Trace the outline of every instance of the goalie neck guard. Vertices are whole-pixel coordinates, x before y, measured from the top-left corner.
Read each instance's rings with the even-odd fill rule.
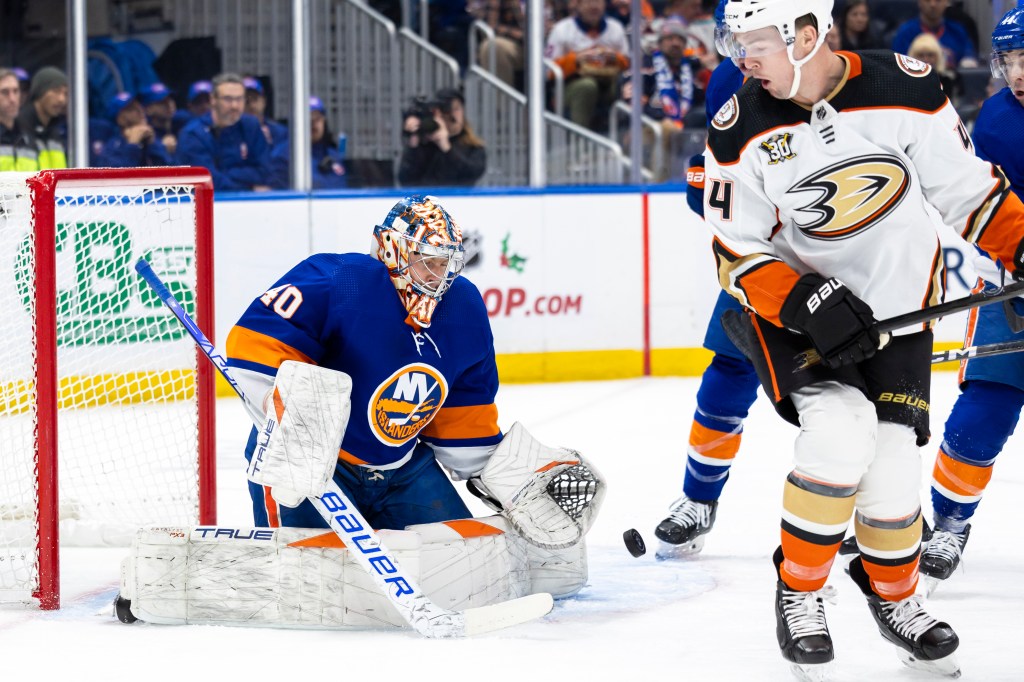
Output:
[[[412,195],[404,198],[394,205],[383,222],[374,228],[375,248],[373,255],[387,267],[392,281],[408,313],[407,323],[418,328],[429,327],[434,310],[444,294],[458,276],[464,265],[464,250],[461,230],[435,198],[423,195]]]

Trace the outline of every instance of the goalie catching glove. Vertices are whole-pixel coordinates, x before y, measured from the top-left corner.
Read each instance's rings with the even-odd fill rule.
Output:
[[[342,440],[349,421],[352,380],[346,373],[294,361],[284,361],[279,368],[267,408],[267,419],[259,435],[256,447],[247,470],[249,480],[269,488],[274,499],[283,506],[295,507],[307,498],[321,496],[334,473]]]
[[[579,542],[593,523],[605,495],[605,483],[599,472],[576,451],[545,446],[532,437],[521,424],[515,423],[505,435],[479,476],[467,482],[471,491],[501,513],[521,536],[533,545],[546,549],[560,549],[569,547]]]

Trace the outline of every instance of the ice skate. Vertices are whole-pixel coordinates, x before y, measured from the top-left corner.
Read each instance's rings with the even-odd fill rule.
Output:
[[[919,568],[921,574],[925,577],[926,589],[926,594],[930,596],[939,583],[949,578],[959,566],[963,551],[968,540],[971,525],[967,524],[961,533],[936,529],[927,545],[923,549],[920,559]]]
[[[850,575],[865,594],[870,610],[883,637],[897,647],[897,656],[907,667],[957,679],[960,675],[960,668],[955,653],[959,643],[958,636],[948,624],[936,620],[924,610],[919,596],[915,595],[896,602],[884,600],[869,589],[869,580],[859,556],[850,564]]]
[[[715,519],[718,501],[704,502],[692,500],[684,495],[671,505],[669,516],[655,528],[655,535],[659,540],[659,547],[656,552],[656,558],[660,560],[685,557],[699,553],[703,547],[705,539],[704,535],[712,529]]]
[[[826,586],[821,590],[810,592],[791,591],[780,579],[777,583],[776,601],[777,637],[782,655],[790,664],[790,669],[797,679],[809,682],[823,682],[829,679],[834,669],[834,653],[832,641],[825,618],[824,600],[835,603],[836,591],[833,586]]]

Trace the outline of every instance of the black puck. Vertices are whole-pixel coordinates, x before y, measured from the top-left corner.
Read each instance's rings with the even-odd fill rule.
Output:
[[[643,556],[646,552],[646,547],[643,539],[640,533],[635,529],[629,529],[623,533],[623,540],[628,551],[634,557],[638,557]]]

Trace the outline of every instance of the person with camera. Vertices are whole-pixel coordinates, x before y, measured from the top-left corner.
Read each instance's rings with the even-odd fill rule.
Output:
[[[474,133],[465,119],[464,98],[457,89],[447,88],[439,91],[434,101],[419,97],[414,99],[410,108],[403,112],[403,136],[404,146],[398,173],[398,183],[402,186],[474,186],[486,170],[486,153],[483,141]]]

